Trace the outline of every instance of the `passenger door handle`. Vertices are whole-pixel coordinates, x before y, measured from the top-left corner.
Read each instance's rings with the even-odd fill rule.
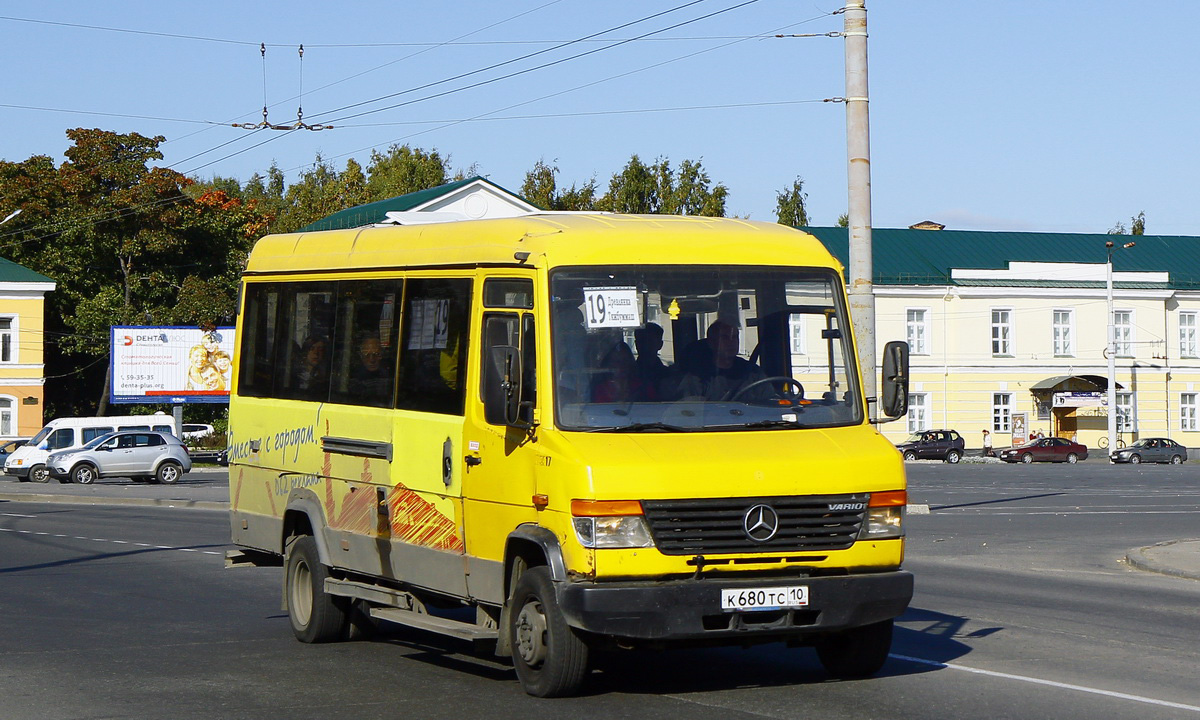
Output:
[[[467,455],[464,459],[467,466],[470,467],[477,466],[483,463],[480,457],[473,455]]]

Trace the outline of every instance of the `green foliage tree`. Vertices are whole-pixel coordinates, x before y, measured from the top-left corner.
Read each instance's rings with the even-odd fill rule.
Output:
[[[1107,234],[1122,235],[1126,234],[1137,235],[1143,235],[1145,231],[1145,214],[1143,210],[1138,215],[1131,218],[1130,226],[1127,228],[1123,222],[1119,222],[1112,228],[1107,231]]]
[[[777,222],[791,227],[802,227],[810,224],[806,203],[808,196],[803,190],[804,180],[798,176],[793,182],[791,187],[777,193]]]
[[[558,167],[548,165],[540,159],[531,170],[527,172],[521,187],[521,195],[530,203],[545,210],[564,211],[587,211],[595,209],[595,199],[596,183],[594,178],[579,187],[572,185],[569,190],[560,191],[557,187],[556,177],[559,172]]]
[[[443,158],[436,149],[428,152],[405,145],[393,145],[384,153],[372,151],[371,160],[367,170],[368,178],[366,186],[368,201],[376,201],[423,190],[445,184],[450,180],[451,172],[448,157]]]
[[[669,160],[661,158],[651,165],[645,165],[635,153],[624,168],[610,179],[608,192],[596,202],[597,209],[623,213],[679,214],[724,217],[728,188],[721,184],[712,185],[711,180],[699,161],[686,160],[681,163],[678,173],[671,168]]]

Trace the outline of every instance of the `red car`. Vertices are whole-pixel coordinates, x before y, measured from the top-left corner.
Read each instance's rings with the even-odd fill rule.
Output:
[[[1003,450],[998,453],[999,458],[1007,462],[1014,463],[1018,462],[1029,463],[1037,461],[1076,463],[1087,458],[1087,447],[1067,439],[1055,437],[1049,437],[1033,440],[1023,445]]]

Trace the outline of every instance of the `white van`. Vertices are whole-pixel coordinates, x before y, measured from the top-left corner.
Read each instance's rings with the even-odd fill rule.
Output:
[[[48,482],[50,476],[45,465],[49,452],[79,447],[102,435],[119,430],[152,430],[175,435],[175,428],[169,416],[155,415],[127,416],[64,418],[52,420],[27,443],[7,456],[4,461],[4,474],[17,477],[19,481]]]

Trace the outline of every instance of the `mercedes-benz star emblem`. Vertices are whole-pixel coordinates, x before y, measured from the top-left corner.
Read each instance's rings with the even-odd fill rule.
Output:
[[[779,519],[776,511],[768,505],[760,504],[750,508],[744,515],[743,524],[746,535],[752,540],[758,542],[765,542],[777,535]]]

